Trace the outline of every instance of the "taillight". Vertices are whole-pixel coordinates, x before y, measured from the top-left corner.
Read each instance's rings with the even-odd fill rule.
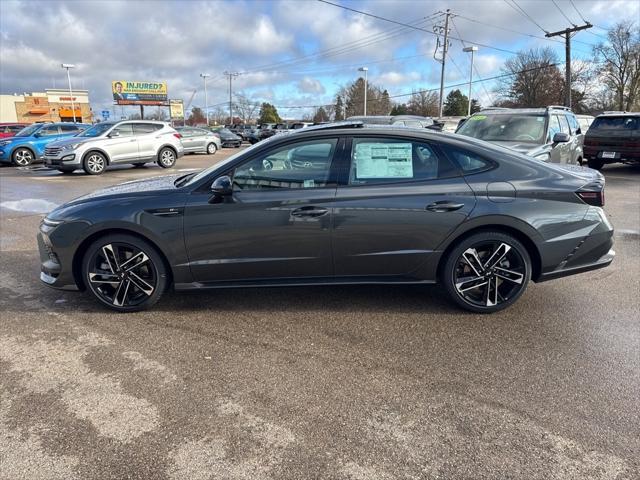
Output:
[[[181,137],[183,136],[179,133],[174,133],[173,136],[179,139],[183,138]]]
[[[586,191],[580,190],[576,192],[579,198],[580,198],[586,203],[593,206],[603,207],[605,203],[605,199],[604,190],[598,191]]]

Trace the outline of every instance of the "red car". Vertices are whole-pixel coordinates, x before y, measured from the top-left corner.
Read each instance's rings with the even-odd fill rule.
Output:
[[[13,137],[17,133],[28,125],[27,123],[0,123],[0,138],[4,138]]]

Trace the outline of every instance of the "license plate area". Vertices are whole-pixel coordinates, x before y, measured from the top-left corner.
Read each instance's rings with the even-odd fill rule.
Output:
[[[615,152],[611,152],[603,151],[601,155],[602,158],[611,159],[612,159],[616,158],[616,154]]]

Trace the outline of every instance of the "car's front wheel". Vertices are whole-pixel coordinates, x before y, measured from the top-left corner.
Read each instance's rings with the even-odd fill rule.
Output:
[[[85,253],[82,265],[83,278],[89,290],[100,303],[116,311],[127,312],[143,310],[152,306],[159,300],[167,285],[167,271],[162,258],[155,248],[147,242],[135,236],[120,235],[109,235],[92,243]]]
[[[27,148],[17,148],[12,155],[14,164],[20,166],[27,166],[31,164],[34,160],[34,155],[32,151]]]
[[[83,161],[83,168],[86,173],[90,175],[100,175],[105,171],[107,163],[105,156],[98,152],[91,152],[86,155]]]
[[[498,231],[487,231],[472,235],[459,242],[449,254],[442,272],[442,280],[450,296],[458,305],[467,310],[479,313],[491,313],[506,308],[515,302],[524,292],[531,277],[531,260],[527,249],[513,236]]]
[[[217,147],[215,143],[209,143],[206,150],[208,154],[215,154],[217,151]]]
[[[161,167],[166,168],[171,168],[175,165],[176,161],[176,153],[170,148],[166,147],[161,149],[158,155],[158,163]]]

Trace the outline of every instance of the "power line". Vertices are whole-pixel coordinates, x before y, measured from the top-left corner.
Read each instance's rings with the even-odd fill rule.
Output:
[[[556,7],[558,10],[562,15],[571,25],[575,27],[576,25],[564,12],[560,7],[555,0],[552,0],[552,2]]]
[[[473,84],[490,81],[513,76],[521,74],[560,66],[564,64],[564,62],[555,63],[546,65],[522,70],[515,72],[511,72],[481,79],[477,79],[470,82]],[[335,105],[332,103],[326,103],[328,104],[312,105],[294,105],[290,106],[282,105],[275,105],[276,108],[283,109],[313,108],[325,107]],[[439,91],[439,87],[429,89],[417,90],[407,93],[391,95],[388,98],[399,98],[413,95],[417,93],[427,93]],[[445,89],[449,89],[462,86],[469,85],[468,81],[460,83],[452,84],[445,86]],[[378,102],[382,99],[369,99],[368,102]]]
[[[482,78],[478,71],[478,70],[475,64],[470,60],[470,62],[474,72],[475,72],[477,77],[482,80]],[[481,85],[486,94],[488,98],[492,98],[488,91],[483,82]],[[452,18],[452,23],[456,32],[459,36],[461,36],[456,24]],[[466,48],[466,43],[463,41],[461,41],[462,46]],[[471,101],[471,99],[468,100]]]
[[[588,23],[587,21],[581,13],[577,8],[573,0],[569,0],[573,8],[579,16],[583,22]]]
[[[539,24],[523,9],[519,6],[515,0],[510,0],[514,3],[512,4],[510,3],[506,0],[504,0],[504,2],[516,11],[524,16],[540,29],[546,34],[548,31],[546,30]]]
[[[369,35],[354,41],[310,54],[304,55],[303,56],[274,63],[260,66],[247,70],[241,73],[248,73],[269,70],[285,66],[289,66],[306,62],[306,61],[323,59],[349,52],[358,49],[383,41],[387,40],[406,33],[417,25],[427,23],[432,20],[441,15],[441,13],[437,12],[435,13],[410,22],[410,24],[404,25],[400,28],[396,27],[385,31]]]
[[[316,0],[318,1],[332,6],[364,15],[384,21],[411,28],[433,35],[438,36],[438,34],[423,28],[409,25],[405,23],[383,17],[363,11],[354,9],[349,7],[331,2],[327,0]],[[474,42],[476,45],[495,50],[512,54],[517,54],[517,52],[490,45]],[[462,41],[462,39],[454,37],[449,37],[449,38]]]

